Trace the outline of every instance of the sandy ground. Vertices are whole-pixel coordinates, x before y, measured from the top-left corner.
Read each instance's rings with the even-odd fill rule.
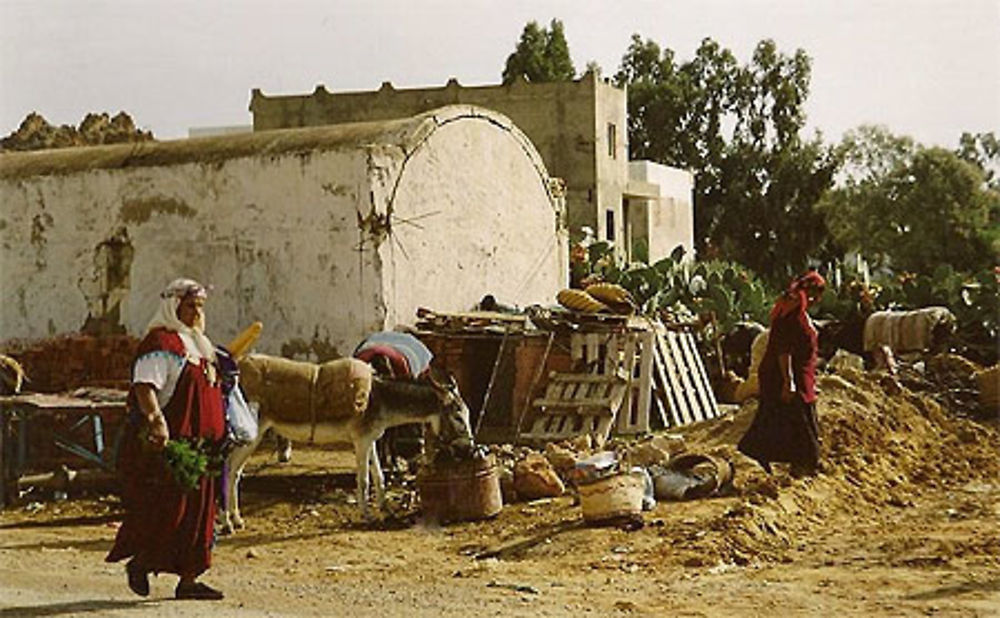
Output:
[[[0,616],[493,616],[655,615],[660,616],[1000,616],[1000,433],[993,424],[957,419],[925,397],[910,393],[889,397],[873,378],[825,378],[820,409],[827,469],[816,478],[794,479],[781,472],[770,478],[730,448],[752,415],[752,405],[682,431],[690,450],[709,450],[729,456],[737,466],[736,489],[731,495],[681,502],[661,502],[644,516],[645,526],[633,532],[611,527],[582,527],[553,534],[539,544],[503,558],[477,559],[476,554],[522,537],[540,534],[581,517],[571,496],[506,506],[496,519],[437,527],[423,525],[399,489],[391,496],[398,519],[371,526],[362,524],[353,500],[351,458],[342,452],[298,448],[291,464],[277,464],[270,453],[255,454],[244,490],[245,531],[221,538],[205,581],[226,591],[221,602],[176,601],[171,598],[177,578],[165,575],[152,579],[152,596],[142,600],[127,589],[122,565],[103,563],[121,515],[114,496],[73,496],[67,501],[31,500],[0,512]]]

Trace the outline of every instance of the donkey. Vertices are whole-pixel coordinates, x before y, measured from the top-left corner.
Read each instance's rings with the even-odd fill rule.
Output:
[[[293,440],[326,444],[352,443],[356,461],[357,500],[366,521],[373,519],[368,505],[369,479],[373,482],[379,511],[385,511],[384,477],[374,446],[387,428],[410,423],[426,423],[437,436],[472,441],[469,411],[452,377],[443,382],[433,376],[420,380],[386,380],[373,376],[371,367],[365,362],[350,358],[340,359],[319,365],[263,355],[249,355],[240,360],[240,380],[250,404],[258,406],[259,430],[255,442],[234,448],[230,456],[226,481],[229,500],[223,516],[222,533],[229,533],[244,525],[239,509],[239,481],[246,461],[259,444],[266,430],[272,427],[279,433]]]

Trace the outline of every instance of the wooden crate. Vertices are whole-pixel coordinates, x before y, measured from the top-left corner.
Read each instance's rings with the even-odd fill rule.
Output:
[[[529,431],[520,435],[521,440],[534,441],[552,441],[566,439],[589,433],[599,444],[606,441],[612,425],[625,396],[627,382],[621,376],[612,375],[552,373],[549,378],[545,396],[533,402],[535,417]]]
[[[447,370],[455,376],[462,394],[471,412],[471,420],[477,442],[489,443],[506,443],[516,441],[523,423],[530,414],[532,401],[544,394],[545,376],[554,371],[567,373],[571,370],[567,337],[565,342],[557,342],[555,333],[513,331],[501,333],[483,331],[478,333],[420,332],[419,337],[435,355],[433,364],[438,368]]]

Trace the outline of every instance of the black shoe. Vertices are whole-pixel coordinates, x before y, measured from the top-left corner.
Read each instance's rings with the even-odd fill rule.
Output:
[[[798,479],[817,476],[820,472],[820,468],[818,464],[793,464],[790,469],[790,474],[793,478]]]
[[[773,475],[773,470],[770,462],[766,460],[756,459],[755,457],[754,461],[769,475]]]
[[[145,597],[149,595],[150,591],[148,572],[140,567],[134,558],[126,564],[127,579],[129,588],[136,594],[140,596]]]
[[[179,583],[175,590],[175,599],[181,599],[210,600],[222,600],[224,596],[222,592],[199,582],[195,582],[187,584]]]

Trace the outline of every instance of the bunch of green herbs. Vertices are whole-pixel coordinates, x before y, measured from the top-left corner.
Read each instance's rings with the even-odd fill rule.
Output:
[[[213,453],[206,441],[202,439],[193,440],[185,439],[181,440],[167,440],[163,453],[167,466],[175,480],[183,488],[189,491],[197,488],[202,478],[206,476],[218,477],[222,468],[222,459],[220,455]]]

